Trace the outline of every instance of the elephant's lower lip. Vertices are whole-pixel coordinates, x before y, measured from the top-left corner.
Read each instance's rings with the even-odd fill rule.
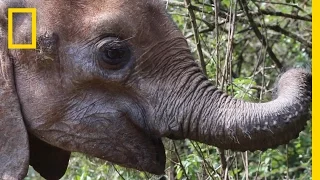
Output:
[[[139,157],[134,157],[139,161],[135,164],[132,164],[131,167],[139,170],[148,172],[153,174],[160,175],[164,174],[165,167],[166,161],[165,150],[162,142],[160,138],[158,139],[151,139],[150,138],[151,142],[148,147],[145,148],[147,149],[141,149],[141,156]]]
[[[166,161],[165,150],[161,139],[159,137],[158,139],[154,139],[152,140],[154,147],[153,147],[155,152],[150,152],[150,154],[155,154],[154,160],[152,164],[154,165],[152,166],[146,166],[146,170],[145,168],[144,170],[149,172],[155,174],[159,175],[164,174],[165,167]]]
[[[96,157],[98,157],[102,159],[116,163],[125,167],[137,169],[138,170],[147,172],[158,175],[163,175],[165,170],[166,159],[164,146],[160,138],[156,139],[152,138],[147,138],[147,136],[144,140],[144,143],[138,144],[139,148],[135,148],[135,150],[130,152],[131,151],[123,152],[125,154],[118,154],[118,156],[106,156],[102,155],[102,156],[97,155]]]

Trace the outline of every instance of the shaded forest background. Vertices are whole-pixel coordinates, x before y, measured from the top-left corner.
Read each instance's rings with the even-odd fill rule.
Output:
[[[168,12],[184,34],[198,63],[205,71],[209,79],[221,89],[238,98],[253,102],[262,102],[271,100],[273,95],[274,83],[279,75],[289,67],[303,67],[311,69],[312,34],[311,29],[311,1],[307,0],[221,0],[170,0],[164,2]],[[225,150],[188,140],[176,141],[164,139],[167,157],[166,174],[162,179],[205,179],[303,179],[311,179],[311,120],[297,139],[293,140],[287,145],[283,145],[273,150],[250,152],[236,152]],[[124,168],[111,163],[77,153],[73,153],[67,172],[63,179],[87,180],[110,179],[160,179],[161,177],[146,173]],[[30,167],[27,180],[41,179],[39,175]]]

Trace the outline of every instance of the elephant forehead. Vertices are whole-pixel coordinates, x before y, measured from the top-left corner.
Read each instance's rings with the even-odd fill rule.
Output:
[[[114,32],[123,34],[127,36],[132,36],[142,29],[147,30],[146,28],[147,24],[141,25],[142,22],[158,21],[154,19],[164,14],[164,3],[159,0],[152,1],[146,0],[95,0],[91,1],[87,0],[57,0],[55,1],[34,1],[28,5],[30,6],[37,7],[38,11],[39,27],[39,34],[49,31],[63,32],[66,36],[74,38],[79,37],[88,37],[88,35],[95,36],[95,35],[92,29],[95,29],[97,34],[100,33],[98,30],[106,32]],[[160,19],[166,19],[165,17]]]

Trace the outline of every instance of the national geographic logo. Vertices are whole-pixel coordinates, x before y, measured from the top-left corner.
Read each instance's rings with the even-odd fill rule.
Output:
[[[34,8],[8,8],[8,49],[36,49],[36,9]],[[31,15],[32,24],[31,25],[32,28],[31,33],[32,31],[31,38],[31,44],[14,44],[13,41],[13,14],[16,13],[30,13]]]

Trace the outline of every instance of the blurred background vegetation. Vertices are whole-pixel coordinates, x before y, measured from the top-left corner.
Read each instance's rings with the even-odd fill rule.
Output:
[[[275,82],[278,76],[289,67],[303,67],[311,69],[311,53],[312,49],[311,40],[312,35],[311,28],[311,0],[221,0],[169,0],[164,2],[170,15],[184,34],[197,61],[205,71],[209,79],[220,88],[237,98],[255,102],[264,102],[272,99]],[[135,179],[237,179],[311,179],[311,120],[297,139],[293,140],[287,145],[280,146],[276,149],[263,152],[236,152],[225,150],[188,140],[176,141],[164,139],[167,157],[166,176],[157,176],[125,168],[94,158],[87,157],[78,153],[73,153],[69,163],[69,167],[63,179],[68,180]],[[34,180],[41,179],[39,175],[30,167],[27,180]]]

